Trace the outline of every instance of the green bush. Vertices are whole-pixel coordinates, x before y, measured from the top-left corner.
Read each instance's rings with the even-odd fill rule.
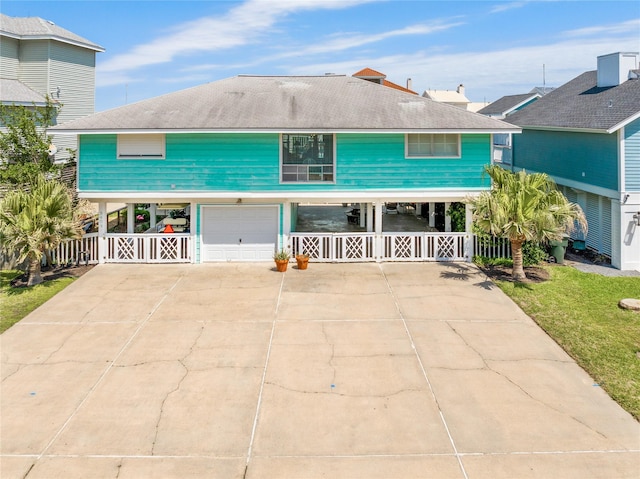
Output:
[[[549,256],[547,252],[545,247],[538,243],[534,241],[528,241],[523,244],[522,250],[523,252],[523,266],[533,266],[541,263],[547,260]]]
[[[466,217],[465,204],[460,202],[453,202],[445,213],[451,218],[451,228],[452,232],[465,232],[466,224],[465,225]]]

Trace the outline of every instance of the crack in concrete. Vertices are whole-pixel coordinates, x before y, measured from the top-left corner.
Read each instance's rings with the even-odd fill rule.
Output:
[[[26,367],[32,364],[24,363],[5,363],[6,365],[11,366],[18,366],[18,368],[14,371],[2,379],[2,383],[8,379],[19,372],[20,371],[25,367]],[[35,364],[40,364],[38,363],[32,363]]]
[[[160,424],[163,418],[165,404],[172,395],[180,390],[183,383],[189,374],[190,370],[185,364],[185,362],[190,355],[193,354],[194,350],[203,334],[205,328],[205,324],[201,323],[199,332],[196,338],[195,338],[188,351],[182,358],[176,361],[184,368],[184,373],[177,383],[175,388],[167,393],[161,404],[157,422],[155,426],[155,433],[151,448],[151,455],[155,455],[155,447],[159,434]]]
[[[330,342],[327,334],[325,328],[325,323],[322,323],[322,332],[326,342],[331,348],[331,355],[329,359],[328,363],[331,368],[333,372],[331,382],[332,388],[335,383],[337,372],[335,365],[333,363],[335,356],[335,345]]]
[[[562,415],[565,415],[603,438],[608,439],[606,435],[580,420],[567,412],[557,408],[541,399],[534,396],[530,393],[522,386],[513,380],[507,375],[491,367],[488,361],[498,362],[499,360],[485,359],[481,353],[468,343],[468,342],[452,325],[447,323],[451,329],[464,343],[468,347],[477,354],[484,364],[487,370],[503,378],[519,390],[526,396],[537,403]],[[565,364],[570,363],[566,361],[541,359],[528,359],[530,361],[550,361]],[[500,362],[514,362],[517,360],[500,360]],[[517,361],[525,361],[526,359],[520,359]]]
[[[329,392],[321,391],[302,390],[293,388],[289,388],[275,382],[265,381],[265,384],[273,386],[285,391],[303,394],[316,395],[327,395],[357,398],[390,398],[401,394],[415,392],[420,393],[424,393],[425,389],[409,388],[405,388],[397,390],[395,392],[384,394],[349,394],[337,392],[333,390]]]

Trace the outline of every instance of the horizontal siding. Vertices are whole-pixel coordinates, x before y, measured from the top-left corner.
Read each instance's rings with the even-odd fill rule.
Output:
[[[50,83],[54,99],[62,103],[63,107],[58,117],[58,123],[63,123],[67,121],[83,117],[93,113],[95,104],[95,52],[90,50],[58,42],[51,42]],[[56,94],[60,87],[60,95]]]
[[[0,76],[9,79],[18,79],[19,64],[18,57],[18,47],[19,43],[18,40],[2,36],[0,38]]]
[[[80,189],[95,191],[296,191],[315,191],[385,189],[488,187],[489,181],[482,176],[483,166],[489,162],[491,150],[490,135],[464,135],[462,141],[462,159],[404,159],[404,135],[337,134],[336,182],[328,184],[279,184],[279,134],[167,134],[166,139],[166,160],[116,160],[117,135],[81,135],[80,160]]]
[[[278,180],[278,134],[252,134],[248,135],[228,134],[213,135],[207,134],[193,134],[177,135],[167,134],[166,139],[166,160],[116,160],[117,135],[98,135],[80,136],[80,190],[105,191],[233,191],[273,189]]]
[[[640,119],[638,119],[625,127],[625,191],[640,191]]]
[[[488,186],[488,180],[482,177],[483,166],[490,162],[491,152],[490,135],[463,135],[461,143],[462,158],[450,159],[431,158],[427,159],[405,159],[405,135],[347,134],[338,134],[338,147],[337,184],[342,187],[370,189],[400,188],[404,189],[421,188],[467,188]]]
[[[43,95],[49,94],[48,74],[49,42],[48,40],[34,40],[32,41],[25,41],[21,42],[19,50],[19,58],[20,62],[19,71],[19,79],[24,83],[39,93]]]
[[[521,134],[513,135],[513,164],[517,167],[535,171],[545,172],[551,175],[608,189],[618,190],[618,142],[616,134],[609,134],[539,131],[525,129]]]

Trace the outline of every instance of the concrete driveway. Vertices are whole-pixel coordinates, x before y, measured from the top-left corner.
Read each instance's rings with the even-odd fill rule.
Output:
[[[291,265],[287,273],[277,273],[270,263],[197,265],[99,265],[0,337],[2,360],[0,474],[1,478],[121,478],[479,478],[637,478],[640,461],[640,425],[617,405],[564,352],[473,266],[457,264],[312,264],[304,272]]]

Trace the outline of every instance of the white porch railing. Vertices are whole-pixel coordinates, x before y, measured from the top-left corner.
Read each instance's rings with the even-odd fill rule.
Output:
[[[292,233],[290,237],[292,254],[307,253],[315,262],[362,262],[385,261],[468,261],[471,254],[493,258],[511,258],[510,244],[507,240],[497,239],[485,240],[463,233],[404,232],[406,233],[383,233],[379,246],[374,233]],[[53,260],[59,264],[80,263],[94,264],[99,262],[99,241],[104,241],[105,262],[114,263],[191,263],[191,250],[192,242],[190,234],[107,234],[101,239],[97,233],[85,234],[80,240],[72,240],[62,243],[52,252]],[[473,251],[470,244],[473,240]]]
[[[464,233],[431,233],[418,232],[414,233],[382,233],[380,248],[376,247],[376,236],[372,233],[294,233],[290,235],[292,254],[304,253],[309,255],[312,260],[319,262],[352,262],[375,261],[466,261],[470,260],[467,253],[471,236]]]
[[[59,265],[72,263],[79,264],[83,263],[87,264],[95,264],[99,262],[98,247],[98,233],[91,233],[83,235],[81,239],[65,241],[52,251],[52,260]]]
[[[511,258],[511,249],[510,240],[503,238],[494,238],[484,239],[474,235],[474,255],[490,258]]]
[[[105,238],[107,243],[106,248],[105,262],[118,263],[186,263],[191,262],[191,239],[189,234],[107,234]]]

